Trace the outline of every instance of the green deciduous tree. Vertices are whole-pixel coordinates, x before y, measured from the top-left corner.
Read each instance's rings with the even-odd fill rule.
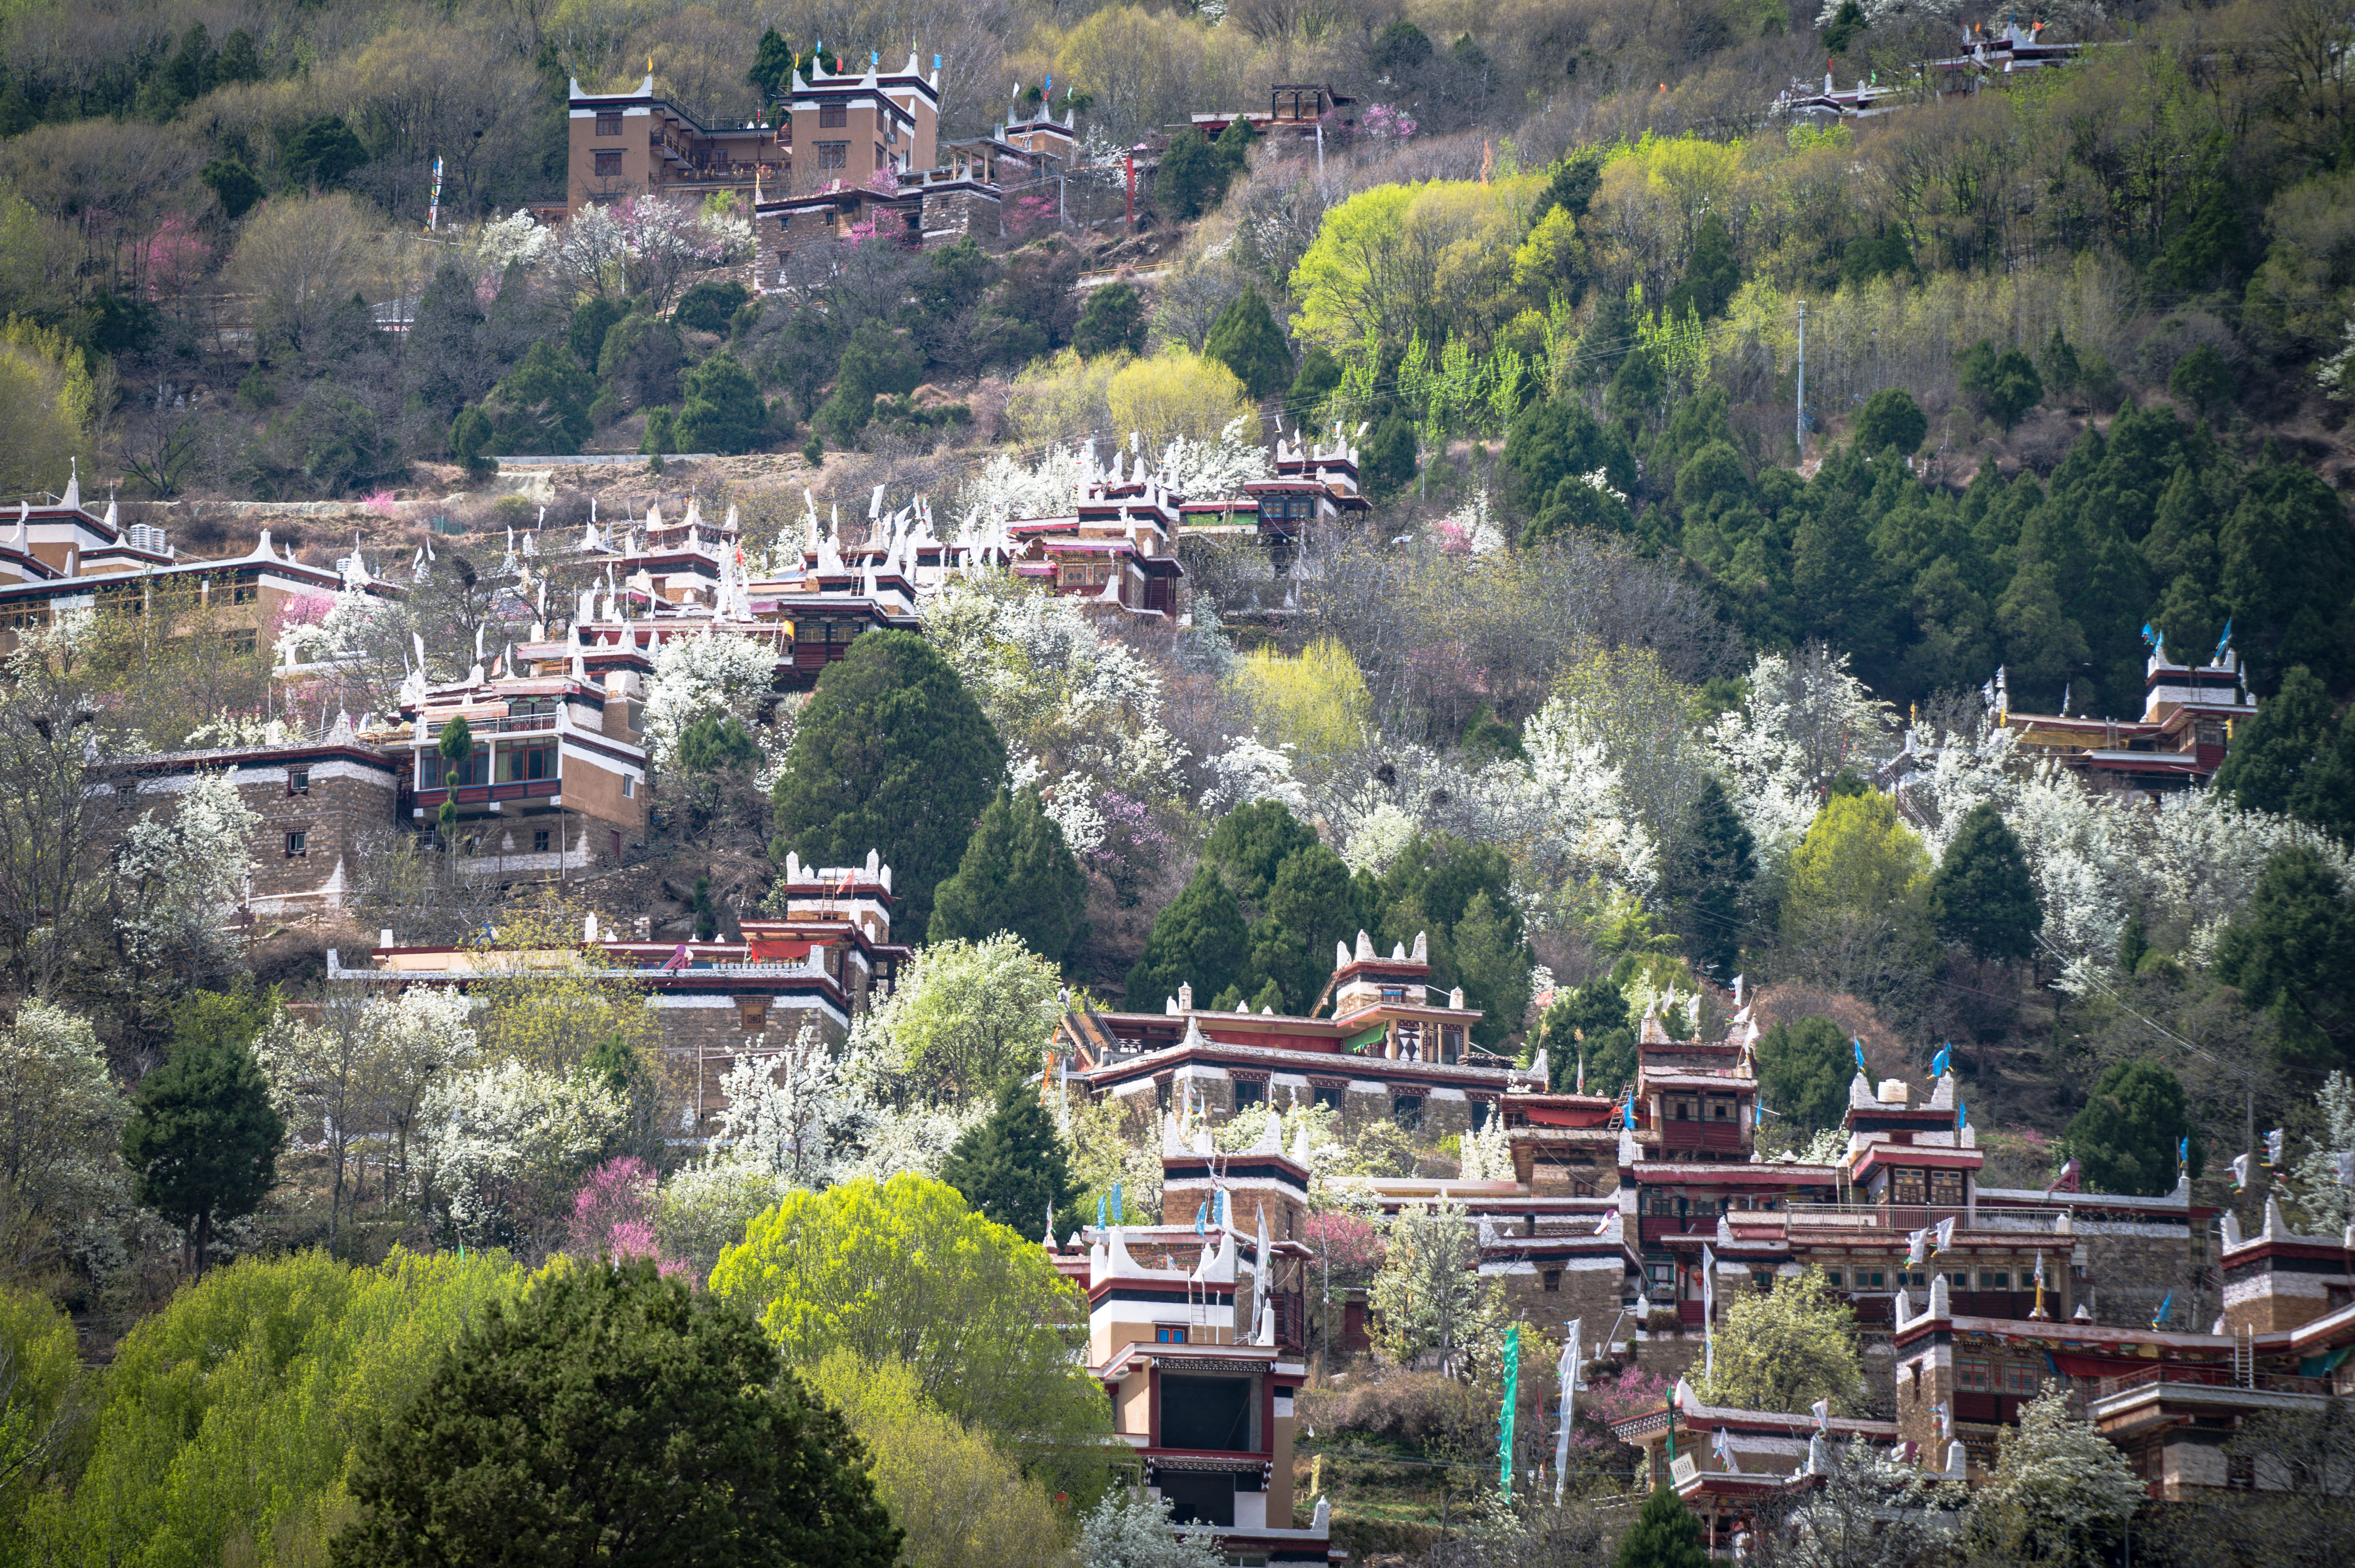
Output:
[[[993,1094],[1000,1083],[1038,1072],[1062,1010],[1058,969],[1007,933],[977,942],[948,941],[927,945],[903,971],[892,995],[863,1017],[857,1027],[860,1040],[876,1043],[918,1099],[961,1107]]]
[[[1027,1076],[1002,1083],[993,1114],[957,1138],[942,1168],[941,1179],[958,1190],[976,1212],[1021,1234],[1051,1232],[1049,1211],[1066,1218],[1080,1192],[1070,1178],[1068,1148],[1040,1100],[1038,1083]]]
[[[1996,1471],[1974,1496],[1966,1524],[1971,1538],[1992,1560],[2072,1568],[2108,1562],[2110,1550],[2146,1495],[2146,1487],[2119,1449],[2088,1422],[2070,1416],[2066,1396],[2050,1381],[2041,1394],[2022,1407],[2018,1425],[2000,1432]]]
[[[135,1109],[123,1135],[123,1158],[133,1172],[138,1200],[190,1232],[199,1277],[209,1261],[213,1224],[253,1213],[275,1181],[277,1156],[287,1134],[250,1044],[262,1022],[248,1010],[199,992],[176,1011],[174,1040],[165,1063],[141,1081],[135,1093]]]
[[[1477,1273],[1478,1236],[1461,1207],[1443,1200],[1439,1205],[1404,1210],[1389,1230],[1387,1252],[1369,1294],[1383,1349],[1396,1360],[1411,1363],[1426,1352],[1436,1352],[1444,1371],[1461,1375],[1467,1356],[1489,1350],[1506,1318],[1500,1280]]]
[[[1797,1142],[1797,1135],[1841,1125],[1848,1103],[1850,1053],[1847,1034],[1829,1018],[1809,1016],[1792,1022],[1779,1022],[1764,1032],[1755,1050],[1761,1099]]]
[[[2183,1087],[2172,1072],[2154,1062],[2132,1061],[2113,1063],[2102,1072],[2084,1108],[2071,1121],[2062,1140],[2068,1152],[2082,1162],[2087,1189],[2156,1196],[2172,1190],[2178,1182],[2178,1141],[2190,1136],[2190,1170],[2196,1179],[2205,1167],[2203,1147],[2190,1119]]]
[[[1086,1305],[1036,1243],[975,1214],[953,1188],[921,1176],[902,1174],[881,1185],[863,1179],[816,1193],[796,1192],[749,1224],[742,1243],[725,1251],[713,1269],[709,1288],[719,1298],[755,1312],[791,1365],[809,1364],[842,1349],[876,1366],[898,1360],[912,1370],[926,1399],[971,1427],[1025,1445],[1034,1470],[1080,1482],[1101,1477],[1103,1459],[1094,1442],[1111,1429],[1107,1403],[1075,1356],[1086,1340]]]
[[[2238,989],[2248,1005],[2272,1012],[2285,1054],[2292,1061],[2315,1065],[2355,1067],[2355,908],[2337,869],[2321,854],[2303,846],[2279,850],[2268,863],[2252,896],[2226,929],[2217,952],[2216,973]]]
[[[1087,880],[1066,844],[1060,826],[1048,814],[1034,784],[1012,795],[1002,790],[982,813],[955,874],[939,885],[928,933],[929,941],[977,940],[1006,931],[1013,933],[1050,964],[1061,965],[1086,937]]]
[[[1651,1490],[1633,1526],[1620,1541],[1614,1568],[1706,1568],[1710,1559],[1702,1544],[1700,1520],[1673,1488],[1663,1485]]]
[[[1982,802],[1964,816],[1930,882],[1930,908],[1940,938],[1965,947],[1981,960],[2018,961],[2030,955],[2044,922],[2032,877],[2019,839],[1992,804]]]
[[[1184,984],[1192,986],[1198,1005],[1203,1005],[1243,978],[1248,967],[1250,933],[1235,895],[1215,866],[1207,861],[1197,869],[1187,887],[1156,918],[1143,951],[1126,979],[1126,1005],[1133,1010],[1156,1010]]]
[[[910,934],[929,927],[934,888],[957,868],[975,823],[999,786],[1007,763],[1003,745],[969,691],[922,635],[907,631],[874,631],[858,637],[845,658],[826,667],[803,715],[773,796],[775,833],[771,853],[781,861],[789,851],[825,866],[856,864],[875,849],[893,867],[894,922]]]
[[[1723,1323],[1716,1331],[1715,1376],[1702,1379],[1698,1387],[1706,1403],[1760,1411],[1801,1411],[1819,1399],[1829,1400],[1835,1411],[1854,1405],[1863,1379],[1852,1307],[1832,1291],[1821,1270],[1811,1268],[1796,1277],[1778,1277],[1770,1292],[1735,1290],[1729,1298],[1721,1283],[1719,1296],[1725,1301]]]
[[[362,1515],[335,1543],[333,1562],[349,1565],[528,1560],[889,1568],[901,1541],[866,1473],[866,1456],[837,1413],[810,1394],[742,1305],[661,1276],[652,1259],[624,1264],[551,1266],[517,1303],[491,1303],[482,1322],[454,1346],[408,1413],[368,1435],[355,1458],[351,1486]]]
[[[314,1250],[216,1268],[131,1328],[108,1370],[77,1487],[52,1488],[33,1499],[26,1528],[34,1560],[64,1563],[165,1561],[218,1563],[270,1541],[282,1561],[325,1562],[327,1541],[349,1509],[345,1467],[356,1433],[401,1414],[468,1322],[523,1285],[524,1272],[501,1255],[420,1257],[397,1249],[382,1266],[357,1269]]]
[[[1930,937],[1925,900],[1932,865],[1919,837],[1899,820],[1891,798],[1870,792],[1829,798],[1792,855],[1782,913],[1782,932],[1787,949],[1822,980],[1844,989],[1877,992],[1917,971],[1924,957],[1921,945]]]
[[[1249,287],[1225,306],[1214,322],[1205,341],[1204,357],[1220,361],[1233,371],[1253,400],[1264,400],[1287,387],[1295,378],[1291,351],[1257,288]]]
[[[1661,891],[1669,902],[1669,924],[1682,938],[1695,967],[1722,982],[1734,973],[1740,961],[1742,889],[1755,877],[1754,842],[1721,784],[1711,777],[1689,808]]]

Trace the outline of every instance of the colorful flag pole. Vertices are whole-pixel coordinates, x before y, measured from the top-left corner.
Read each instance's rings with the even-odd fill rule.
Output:
[[[1573,1319],[1567,1324],[1567,1334],[1557,1371],[1560,1397],[1559,1425],[1555,1453],[1555,1504],[1561,1506],[1566,1479],[1573,1412],[1574,1395],[1582,1361],[1582,1319]]]
[[[442,159],[437,155],[433,164],[433,176],[429,208],[429,232],[438,232],[438,209],[442,180]]]

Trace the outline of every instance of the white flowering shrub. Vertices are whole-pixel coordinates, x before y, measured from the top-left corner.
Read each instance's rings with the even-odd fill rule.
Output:
[[[5,1185],[12,1221],[31,1222],[17,1233],[20,1242],[45,1225],[67,1253],[101,1277],[125,1261],[121,1229],[132,1211],[129,1180],[118,1151],[131,1105],[113,1084],[102,1053],[89,1023],[39,999],[27,999],[0,1035],[0,1182]]]
[[[418,1119],[414,1176],[426,1208],[444,1213],[457,1235],[472,1245],[509,1243],[527,1233],[531,1223],[561,1216],[582,1169],[626,1120],[627,1106],[599,1082],[558,1075],[525,1062],[513,1061],[435,1073],[427,1091]]]
[[[355,657],[364,651],[369,633],[388,615],[389,603],[346,584],[316,619],[290,619],[283,624],[273,644],[273,661],[282,666],[305,665]]]
[[[150,808],[128,831],[114,860],[118,931],[127,955],[139,965],[158,963],[174,952],[209,951],[234,940],[229,916],[239,903],[247,877],[253,834],[261,819],[243,804],[228,772],[196,774],[165,816]]]
[[[1234,738],[1226,752],[1207,761],[1210,777],[1199,804],[1206,816],[1220,816],[1239,806],[1263,799],[1281,803],[1297,817],[1310,815],[1306,788],[1295,776],[1289,747],[1271,748],[1249,734]]]
[[[550,230],[538,223],[527,208],[518,208],[513,214],[484,223],[472,237],[473,249],[483,269],[496,279],[512,266],[533,267],[548,253],[551,240]]]
[[[1166,726],[1162,677],[1156,666],[1103,633],[1080,604],[1004,573],[954,577],[924,607],[926,635],[968,687],[1008,746],[1012,786],[1039,784],[1049,814],[1057,820],[1075,855],[1090,856],[1103,843],[1107,806],[1116,814],[1124,802],[1167,803],[1180,792],[1179,767],[1187,752]]]
[[[1901,785],[1900,801],[1934,857],[1941,856],[1964,815],[1981,802],[1993,804],[2022,843],[2044,918],[2041,945],[2062,967],[2062,987],[2080,993],[2113,970],[2126,922],[2139,911],[2155,925],[2174,925],[2184,932],[2184,956],[2204,965],[2233,913],[2246,903],[2272,855],[2293,846],[2309,848],[2328,860],[2343,879],[2355,878],[2355,859],[2343,843],[2291,816],[2242,810],[2209,791],[2164,809],[2090,790],[2056,761],[2022,762],[2013,732],[1999,730],[1979,739],[1936,739],[1916,730],[1913,749],[1927,762]]]
[[[1274,476],[1270,451],[1250,432],[1256,417],[1239,416],[1222,428],[1217,442],[1200,442],[1180,435],[1173,438],[1161,455],[1161,470],[1172,490],[1185,499],[1213,499],[1240,495],[1245,484]]]
[[[855,1081],[811,1025],[802,1025],[791,1047],[773,1058],[749,1052],[737,1058],[721,1083],[726,1101],[713,1150],[733,1163],[777,1176],[794,1187],[821,1188],[837,1179],[837,1167],[867,1130],[874,1116],[862,1085]]]
[[[2315,1097],[2323,1119],[2322,1141],[2307,1147],[2295,1163],[2291,1173],[2282,1179],[2283,1197],[2304,1211],[2304,1230],[2309,1233],[2337,1237],[2355,1220],[2355,1189],[2339,1182],[2336,1154],[2355,1150],[2355,1083],[2343,1072],[2333,1071]]]
[[[610,205],[591,203],[576,211],[558,231],[545,256],[558,280],[577,289],[618,285],[630,251],[620,222]]]
[[[1888,711],[1848,669],[1848,657],[1811,646],[1796,654],[1762,654],[1748,671],[1746,699],[1740,709],[1720,716],[1703,733],[1713,768],[1753,837],[1764,888],[1778,887],[1788,859],[1815,816],[1824,786],[1846,764],[1867,770],[1887,753]]]
[[[1216,1532],[1207,1526],[1178,1527],[1171,1522],[1172,1503],[1115,1486],[1082,1522],[1077,1547],[1081,1568],[1220,1568],[1228,1560],[1217,1544]]]
[[[961,515],[978,512],[978,522],[985,529],[1013,519],[1073,516],[1086,476],[1086,466],[1080,454],[1068,448],[1056,445],[1035,465],[1022,464],[1015,455],[1001,451],[957,494],[955,509]]]
[[[652,758],[658,773],[673,766],[680,736],[698,720],[715,711],[735,716],[761,746],[769,767],[780,766],[792,740],[789,724],[760,724],[760,713],[769,698],[777,656],[773,649],[754,637],[719,635],[707,628],[687,635],[665,638],[656,652],[644,710],[645,731]]]

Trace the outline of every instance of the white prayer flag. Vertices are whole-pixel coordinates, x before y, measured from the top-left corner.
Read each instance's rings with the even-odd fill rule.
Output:
[[[1934,1250],[1941,1254],[1952,1247],[1954,1232],[1957,1222],[1955,1218],[1950,1217],[1939,1222],[1935,1229]]]
[[[1558,1369],[1560,1396],[1559,1426],[1554,1460],[1556,1477],[1556,1505],[1561,1504],[1568,1465],[1575,1392],[1582,1362],[1582,1319],[1573,1319],[1567,1324],[1567,1335]]]
[[[1909,1232],[1907,1263],[1908,1266],[1919,1266],[1924,1262],[1926,1245],[1931,1232],[1926,1227]]]
[[[1829,1413],[1828,1398],[1817,1400],[1810,1407],[1811,1413],[1815,1416],[1819,1433],[1828,1430]]]
[[[1714,1348],[1713,1330],[1716,1261],[1712,1250],[1705,1243],[1702,1261],[1703,1278],[1702,1285],[1705,1332],[1705,1377],[1713,1382],[1714,1373]]]

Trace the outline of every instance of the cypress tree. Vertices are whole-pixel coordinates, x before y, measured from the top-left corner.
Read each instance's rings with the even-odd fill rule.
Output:
[[[1184,984],[1191,984],[1198,1004],[1240,984],[1247,966],[1249,934],[1235,895],[1214,866],[1206,861],[1199,867],[1185,890],[1156,916],[1144,950],[1126,980],[1126,1006],[1133,1010],[1155,1011]]]
[[[1678,847],[1674,853],[1664,890],[1670,901],[1670,918],[1696,967],[1713,973],[1721,981],[1733,974],[1740,958],[1740,888],[1754,877],[1756,869],[1753,840],[1718,780],[1711,778],[1688,810]]]
[[[1704,322],[1721,315],[1741,283],[1739,261],[1729,232],[1721,218],[1713,213],[1704,217],[1696,232],[1694,245],[1683,278],[1668,297],[1667,309],[1671,317],[1680,315],[1689,306]]]
[[[1263,906],[1285,862],[1294,855],[1321,843],[1313,828],[1299,821],[1280,801],[1258,801],[1239,806],[1220,820],[1209,835],[1204,848],[1204,859],[1217,865],[1228,877],[1240,897],[1254,906]]]
[[[1004,930],[1018,936],[1034,952],[1060,965],[1085,936],[1086,879],[1035,785],[1010,795],[1002,789],[983,814],[966,847],[956,874],[940,885],[926,938],[933,944],[952,940],[981,941]]]
[[[1295,374],[1292,354],[1265,302],[1255,287],[1250,287],[1225,306],[1214,322],[1205,341],[1204,357],[1225,364],[1241,380],[1251,399],[1263,400],[1288,387]]]
[[[2282,1055],[2296,1063],[2340,1067],[2355,1064],[2355,915],[2338,871],[2324,856],[2303,845],[2279,850],[2269,861],[2254,892],[2227,928],[2217,953],[2216,975],[2241,992],[2244,1004],[2270,1011],[2280,1029]]]
[[[1966,947],[1979,959],[2018,960],[2029,956],[2044,921],[2020,842],[1991,804],[1983,802],[1966,813],[1931,880],[1932,912],[1941,939]]]
[[[773,791],[773,858],[782,861],[789,851],[821,865],[859,864],[873,848],[894,869],[895,925],[904,933],[926,930],[937,885],[956,869],[975,821],[994,796],[1007,764],[1004,746],[962,680],[922,635],[888,629],[865,633],[820,677]]]
[[[2308,765],[2330,733],[2332,703],[2324,685],[2303,665],[2288,669],[2276,694],[2261,704],[2254,717],[2235,723],[2229,751],[2213,779],[2213,789],[2243,809],[2286,813]]]
[[[134,1174],[137,1200],[190,1232],[199,1277],[208,1264],[213,1224],[252,1213],[275,1182],[275,1157],[285,1138],[286,1125],[272,1105],[269,1086],[250,1047],[266,1014],[200,992],[176,1015],[175,1038],[165,1063],[141,1081],[134,1093],[135,1109],[123,1133],[123,1157]]]
[[[1709,1559],[1701,1544],[1700,1523],[1673,1488],[1662,1485],[1651,1492],[1627,1534],[1621,1541],[1614,1568],[1708,1568]]]
[[[962,1194],[972,1208],[986,1219],[1028,1236],[1047,1224],[1050,1205],[1059,1216],[1067,1212],[1080,1194],[1070,1176],[1067,1147],[1040,1101],[1037,1084],[1027,1074],[1000,1085],[993,1114],[958,1137],[942,1166],[941,1179]]]

